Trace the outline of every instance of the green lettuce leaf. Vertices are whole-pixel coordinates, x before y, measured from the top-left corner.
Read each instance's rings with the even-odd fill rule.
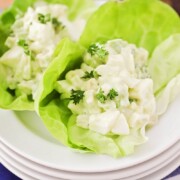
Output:
[[[19,96],[14,94],[18,94],[16,93],[18,92],[10,91],[9,92],[8,85],[5,81],[6,78],[5,78],[8,73],[8,69],[3,65],[1,63],[0,67],[1,71],[0,72],[0,85],[1,83],[0,90],[0,107],[5,109],[22,110],[34,110],[32,98],[31,96],[23,95]],[[0,15],[0,57],[8,50],[5,44],[6,39],[7,39],[11,32],[11,27],[15,21],[17,16],[21,16],[26,12],[27,8],[31,6],[36,2],[39,0],[27,0],[22,3],[22,1],[20,0],[14,0],[14,1],[11,7],[5,11]],[[68,6],[69,7],[68,11],[69,15],[69,18],[72,20],[78,16],[84,16],[84,11],[88,9],[88,8],[92,6],[93,8],[93,1],[89,0],[45,0],[45,2],[50,3],[55,3],[64,4]],[[16,63],[18,59],[15,59],[14,63]],[[88,16],[88,13],[85,14]]]
[[[156,98],[157,104],[157,114],[160,115],[164,114],[165,113],[167,109],[169,104],[177,97],[178,97],[179,94],[180,96],[180,74],[179,74],[171,80],[164,89],[160,92]]]
[[[158,0],[126,0],[122,1],[111,1],[101,6],[91,17],[88,21],[85,29],[80,39],[80,43],[86,47],[90,45],[95,42],[103,42],[112,39],[121,38],[129,42],[145,48],[151,53],[152,53],[155,47],[172,34],[180,32],[180,20],[178,15],[171,7],[164,3]]]
[[[168,39],[163,42],[158,46],[157,46],[152,55],[152,56],[149,61],[148,68],[149,72],[154,83],[154,90],[155,94],[157,94],[161,91],[163,90],[163,89],[173,77],[180,73],[180,34],[177,34],[170,36]]]
[[[72,143],[77,145],[78,146],[83,148],[87,148],[93,152],[97,153],[98,154],[107,154],[111,156],[116,157],[123,156],[118,146],[113,138],[105,136],[95,132],[77,126],[76,123],[76,116],[71,116],[71,117],[68,121],[68,133],[69,139]]]
[[[36,110],[37,110],[43,121],[46,126],[55,138],[62,142],[62,143],[71,147],[73,145],[69,142],[68,137],[67,128],[67,124],[71,114],[70,110],[67,107],[68,100],[62,101],[60,101],[60,94],[54,90],[55,88],[55,82],[60,79],[63,79],[66,72],[72,69],[76,68],[81,64],[82,60],[81,56],[84,50],[83,49],[79,47],[79,45],[74,43],[67,39],[63,39],[65,40],[61,41],[59,45],[58,45],[54,55],[54,59],[45,73],[42,81],[41,82],[38,90],[36,96],[37,101],[35,103]]]

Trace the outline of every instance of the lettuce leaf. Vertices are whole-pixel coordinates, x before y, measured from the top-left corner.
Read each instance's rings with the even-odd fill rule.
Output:
[[[8,85],[5,81],[6,78],[5,78],[8,73],[8,69],[3,65],[1,63],[0,67],[1,71],[0,72],[0,85],[1,83],[0,90],[0,107],[5,109],[22,110],[34,110],[32,97],[31,96],[23,95],[18,96],[17,94],[15,97],[15,92],[8,89]],[[17,16],[20,16],[24,14],[28,7],[32,6],[38,0],[27,0],[22,3],[22,1],[20,0],[14,0],[14,2],[10,8],[3,12],[0,16],[0,57],[8,50],[5,44],[6,39],[7,39],[11,32],[11,27],[12,25],[15,21]],[[76,16],[81,16],[81,14],[84,15],[83,12],[92,6],[93,8],[93,1],[89,0],[45,0],[45,2],[50,3],[58,3],[67,5],[69,7],[68,14],[69,12],[69,17],[72,21]],[[16,63],[17,58],[14,62]],[[86,15],[88,14],[87,12]]]
[[[162,91],[165,86],[167,85],[170,80],[180,73],[180,34],[177,34],[170,36],[168,39],[163,42],[158,46],[157,46],[152,55],[152,56],[149,61],[148,68],[149,72],[154,83],[154,90],[155,94],[157,94],[161,91]]]
[[[76,116],[73,115],[68,121],[68,133],[69,139],[72,143],[78,145],[76,146],[87,148],[93,152],[99,154],[101,153],[110,155],[114,157],[124,156],[123,155],[118,146],[114,140],[113,138],[105,136],[95,132],[77,126],[76,123]]]
[[[111,1],[101,6],[91,17],[88,21],[85,29],[80,39],[80,43],[84,46],[87,47],[95,42],[104,42],[111,39],[121,38],[129,42],[145,48],[151,53],[152,53],[155,47],[172,34],[180,32],[180,20],[178,15],[171,7],[164,3],[158,0],[126,0],[122,1]]]
[[[77,66],[81,64],[82,59],[81,56],[83,52],[83,49],[79,47],[79,45],[74,43],[67,39],[63,39],[60,43],[57,47],[57,48],[54,55],[54,59],[45,73],[42,81],[41,82],[38,90],[36,96],[37,101],[35,101],[35,106],[38,113],[41,117],[44,123],[53,136],[64,144],[69,146],[71,147],[72,146],[68,139],[67,126],[67,124],[71,114],[70,110],[67,107],[67,101],[60,101],[60,94],[58,93],[54,90],[55,82],[59,79],[65,78],[64,77],[65,73],[71,69],[77,68]]]
[[[167,109],[169,104],[179,95],[180,95],[180,74],[179,74],[171,80],[163,90],[164,91],[161,91],[158,95],[156,99],[157,103],[157,114],[160,115],[161,115],[165,113]]]

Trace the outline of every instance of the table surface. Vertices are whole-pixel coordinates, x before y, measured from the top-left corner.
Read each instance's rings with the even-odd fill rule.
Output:
[[[0,165],[0,180],[20,180],[20,178],[19,178],[13,174],[1,164]],[[4,8],[8,6],[12,1],[13,0],[0,0],[0,8]],[[165,178],[163,179],[169,179],[167,178],[173,177],[179,175],[180,175],[180,167],[178,167],[175,171]]]

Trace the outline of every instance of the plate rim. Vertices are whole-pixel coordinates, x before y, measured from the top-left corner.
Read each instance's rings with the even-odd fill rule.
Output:
[[[42,173],[37,172],[36,169],[34,172],[34,169],[30,169],[26,166],[25,166],[17,160],[13,158],[13,159],[8,156],[9,155],[5,153],[7,152],[3,152],[1,148],[0,153],[0,159],[2,159],[4,160],[12,166],[17,168],[17,170],[20,170],[23,166],[23,172],[29,176],[35,173],[36,175],[33,175],[33,178],[42,178],[46,180],[55,180],[60,178],[64,178],[66,179],[68,177],[57,177],[49,176],[47,179],[47,175]],[[167,166],[176,159],[179,158],[180,160],[180,153],[178,150],[179,154],[178,155],[176,154],[172,156],[173,157],[167,159],[167,158],[162,162],[160,166],[158,165],[157,165],[149,170],[148,170],[144,172],[136,174],[138,175],[133,175],[129,177],[123,178],[121,179],[125,180],[129,180],[140,179],[150,175],[158,171]],[[74,179],[78,179],[81,180],[85,178],[83,177],[77,177]],[[91,179],[90,177],[89,180],[93,180],[97,178],[98,177],[94,177]],[[71,179],[70,177],[74,177],[72,174],[68,179],[70,178]],[[38,173],[38,176],[35,176],[37,175]],[[100,178],[99,176],[98,180]]]
[[[173,155],[171,154],[176,154],[180,149],[180,140],[179,142],[169,149],[167,150],[157,157],[154,158],[148,162],[145,162],[141,164],[139,164],[138,171],[137,170],[137,165],[133,170],[131,169],[131,172],[129,172],[129,168],[127,169],[121,169],[117,171],[122,171],[120,172],[112,171],[107,173],[110,173],[117,176],[118,173],[118,178],[125,178],[131,177],[142,173],[150,170],[158,166],[168,159]],[[43,166],[43,167],[39,169],[39,164],[37,164],[30,160],[23,157],[19,154],[18,154],[14,151],[1,142],[0,143],[0,151],[1,151],[7,154],[8,156],[17,161],[24,166],[28,168],[33,170],[35,168],[36,171],[40,173],[49,175],[53,177],[60,178],[60,176],[64,174],[65,176],[70,173],[71,174],[74,176],[76,176],[80,174],[80,173],[67,172],[63,171],[60,170],[56,170],[56,173],[52,173],[52,171],[55,170],[50,168],[50,167]],[[146,165],[146,169],[143,169],[143,172],[139,169],[142,169],[142,165],[144,168]],[[95,173],[99,175],[98,176],[106,173]],[[90,173],[86,173],[83,175],[91,175]],[[124,176],[124,174],[127,174],[128,172],[128,176]],[[134,175],[132,172],[132,171],[136,173]],[[156,161],[154,162],[152,164],[152,161]],[[121,172],[123,171],[125,171],[125,172]],[[42,166],[41,164],[40,166]],[[81,174],[83,174],[82,172]],[[179,154],[180,156],[180,153]],[[46,169],[43,169],[44,168]],[[57,172],[58,171],[58,174]],[[120,177],[119,176],[120,174]]]

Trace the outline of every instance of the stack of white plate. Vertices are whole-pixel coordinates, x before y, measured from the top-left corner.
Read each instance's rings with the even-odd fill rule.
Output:
[[[116,159],[103,155],[87,154],[80,154],[65,147],[55,140],[51,136],[35,113],[31,112],[16,112],[0,110],[0,162],[7,168],[16,175],[25,180],[32,180],[36,179],[43,180],[59,180],[63,179],[82,180],[112,180],[116,179],[129,180],[158,180],[169,174],[177,168],[180,164],[180,97],[178,97],[170,106],[166,114],[160,118],[158,124],[151,129],[149,129],[147,134],[149,138],[148,142],[137,148],[134,154],[128,157]],[[101,4],[106,0],[98,0],[99,4]]]
[[[71,180],[110,180],[114,179],[131,180],[139,179],[148,180],[161,179],[177,168],[180,164],[180,113],[179,109],[180,105],[180,95],[169,107],[165,115],[160,118],[158,124],[152,128],[148,130],[147,134],[149,138],[148,142],[137,148],[134,154],[128,157],[116,159],[103,155],[87,154],[81,154],[77,152],[74,152],[53,139],[35,113],[31,112],[24,112],[0,111],[0,160],[2,164],[19,177],[26,180],[31,180],[35,179],[44,180],[73,179]]]

